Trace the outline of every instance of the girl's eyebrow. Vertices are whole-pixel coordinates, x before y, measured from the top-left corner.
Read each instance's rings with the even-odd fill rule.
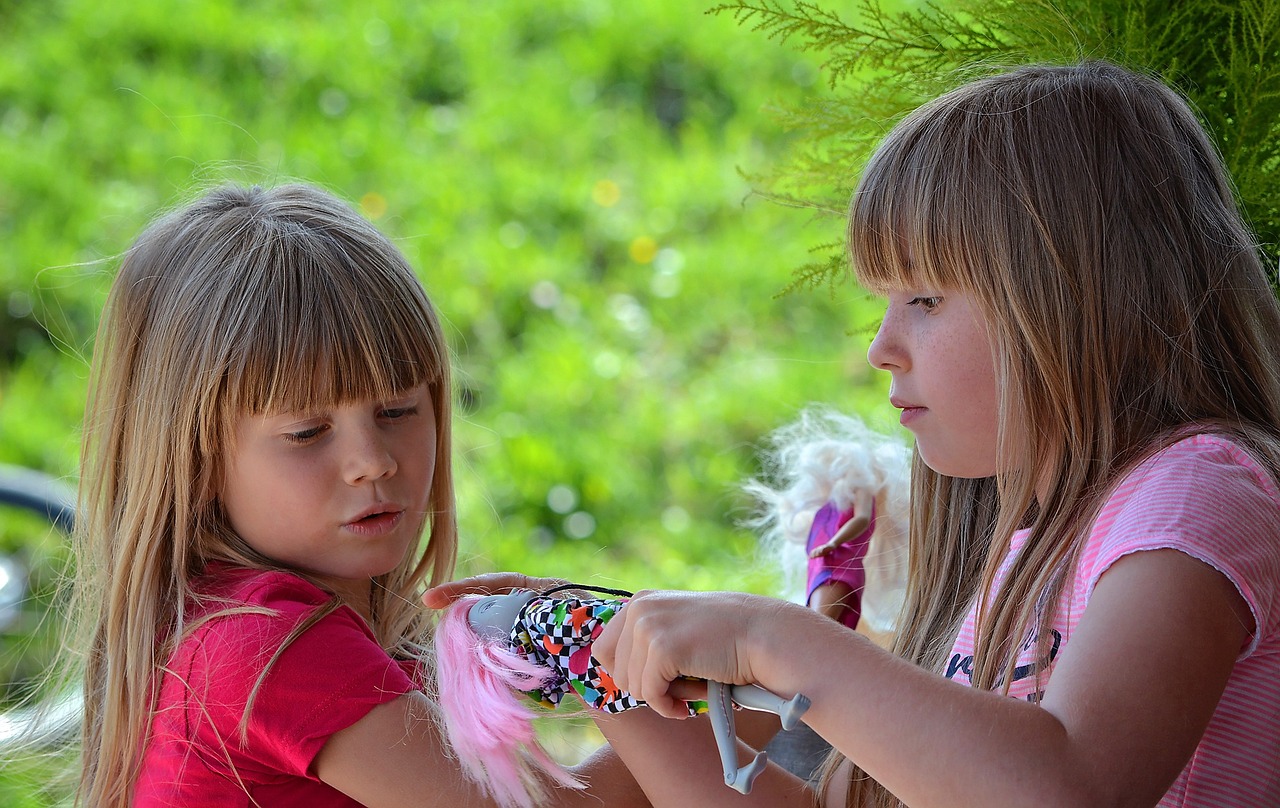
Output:
[[[304,409],[282,409],[264,410],[256,415],[265,421],[295,420],[299,421],[312,419],[323,416],[324,412],[323,408],[312,407]]]
[[[330,409],[344,404],[357,402],[353,399],[349,401],[294,408],[288,407],[266,410],[256,413],[257,417],[273,420],[285,418],[300,420],[324,417]],[[429,385],[424,383],[393,391],[386,398],[368,399],[369,403],[383,405],[421,398],[430,395]]]

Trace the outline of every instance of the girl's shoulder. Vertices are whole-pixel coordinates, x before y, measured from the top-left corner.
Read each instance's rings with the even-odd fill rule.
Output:
[[[1214,431],[1187,433],[1148,456],[1123,478],[1113,492],[1112,499],[1126,499],[1137,493],[1152,495],[1162,492],[1193,500],[1220,498],[1224,492],[1249,497],[1266,511],[1268,504],[1275,509],[1280,509],[1280,489],[1274,476],[1261,461],[1229,436]]]
[[[1186,434],[1149,455],[1119,480],[1103,504],[1094,526],[1094,535],[1126,536],[1171,533],[1204,534],[1207,539],[1226,529],[1258,533],[1260,537],[1273,536],[1280,530],[1280,487],[1262,462],[1229,436],[1210,432]]]
[[[345,609],[334,609],[335,597],[302,577],[285,571],[252,569],[214,562],[190,584],[191,594],[183,637],[175,650],[175,662],[184,657],[212,655],[224,660],[241,660],[268,655],[296,631],[328,610],[335,619]],[[360,630],[369,631],[355,614],[347,616]]]
[[[1175,549],[1216,568],[1236,586],[1254,613],[1261,637],[1280,637],[1280,504],[1280,494],[1274,477],[1260,460],[1228,436],[1206,431],[1181,437],[1143,460],[1118,483],[1104,503],[1083,547],[1079,563],[1083,592],[1090,592],[1103,573],[1122,557],[1146,550]]]
[[[180,749],[179,771],[211,771],[213,782],[240,791],[239,783],[281,783],[281,775],[308,777],[308,769],[323,743],[335,732],[351,725],[373,708],[417,687],[407,670],[381,647],[362,618],[347,606],[335,607],[334,597],[313,583],[287,572],[246,569],[229,565],[212,565],[192,583],[193,605],[185,634],[161,672],[149,753],[164,757],[166,749]],[[179,786],[197,781],[191,774],[184,774]]]
[[[216,691],[225,691],[226,698],[247,693],[264,670],[297,671],[295,678],[304,678],[318,666],[335,664],[335,655],[374,660],[371,664],[384,666],[391,661],[366,622],[350,608],[338,605],[336,597],[299,576],[283,571],[258,570],[226,565],[213,565],[192,583],[193,599],[183,636],[173,650],[168,667],[180,674],[179,679]]]
[[[289,608],[291,604],[313,608],[325,605],[333,600],[334,596],[313,583],[288,571],[256,569],[232,565],[222,562],[211,562],[201,575],[192,580],[191,589],[197,601],[207,605],[200,612],[219,605],[236,605],[268,608]]]

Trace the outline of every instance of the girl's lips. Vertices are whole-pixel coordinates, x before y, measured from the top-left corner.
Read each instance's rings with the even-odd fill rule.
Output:
[[[403,510],[385,506],[381,508],[376,508],[344,525],[345,529],[356,534],[366,536],[378,536],[393,530],[403,517]]]
[[[905,427],[909,427],[910,424],[926,413],[928,408],[911,406],[904,406],[900,416],[900,424]]]

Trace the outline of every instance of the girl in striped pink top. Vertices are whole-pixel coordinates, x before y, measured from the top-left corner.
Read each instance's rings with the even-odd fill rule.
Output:
[[[681,675],[759,684],[782,695],[803,691],[813,702],[804,720],[838,750],[818,796],[778,770],[761,777],[749,798],[731,795],[733,805],[802,805],[816,796],[829,806],[1073,805],[1280,806],[1280,308],[1216,150],[1183,100],[1159,82],[1103,62],[1061,67],[1028,67],[976,81],[925,105],[895,127],[869,162],[852,204],[849,235],[857,278],[889,301],[868,358],[892,376],[891,401],[916,439],[910,584],[892,653],[798,605],[731,593],[645,593],[610,623],[594,649],[618,683],[669,716],[683,715]],[[655,804],[716,805],[730,800],[689,758],[696,745],[670,742],[686,729],[657,726],[649,743],[614,743]]]

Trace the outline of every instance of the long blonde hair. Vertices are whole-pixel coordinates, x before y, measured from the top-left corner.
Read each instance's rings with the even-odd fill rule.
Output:
[[[1280,315],[1253,235],[1242,219],[1220,157],[1183,99],[1158,81],[1103,62],[1067,66],[1030,66],[975,81],[924,105],[893,128],[866,168],[851,205],[849,240],[856,277],[868,288],[958,289],[973,296],[992,335],[999,394],[997,456],[1027,461],[990,479],[951,479],[914,461],[909,585],[895,652],[939,672],[968,610],[979,609],[972,686],[995,690],[1010,681],[1015,649],[1030,628],[1049,625],[1081,545],[1109,489],[1135,464],[1190,426],[1228,433],[1280,477]],[[859,774],[854,777],[848,805],[899,805],[883,788]],[[1020,527],[1030,531],[999,592],[992,592],[995,571]]]
[[[223,186],[152,224],[128,250],[112,288],[97,337],[84,435],[80,524],[77,529],[77,598],[87,630],[82,772],[79,801],[93,807],[128,805],[153,710],[157,673],[189,628],[190,580],[214,559],[267,570],[280,567],[247,546],[230,529],[217,497],[233,423],[241,414],[321,407],[358,399],[388,399],[408,388],[427,382],[438,428],[426,543],[412,550],[395,570],[375,580],[370,606],[374,634],[390,654],[409,656],[419,653],[427,628],[415,597],[425,583],[438,583],[451,574],[456,554],[456,521],[450,459],[450,370],[447,348],[436,312],[406,260],[391,242],[340,200],[312,186],[288,185],[270,189]]]

